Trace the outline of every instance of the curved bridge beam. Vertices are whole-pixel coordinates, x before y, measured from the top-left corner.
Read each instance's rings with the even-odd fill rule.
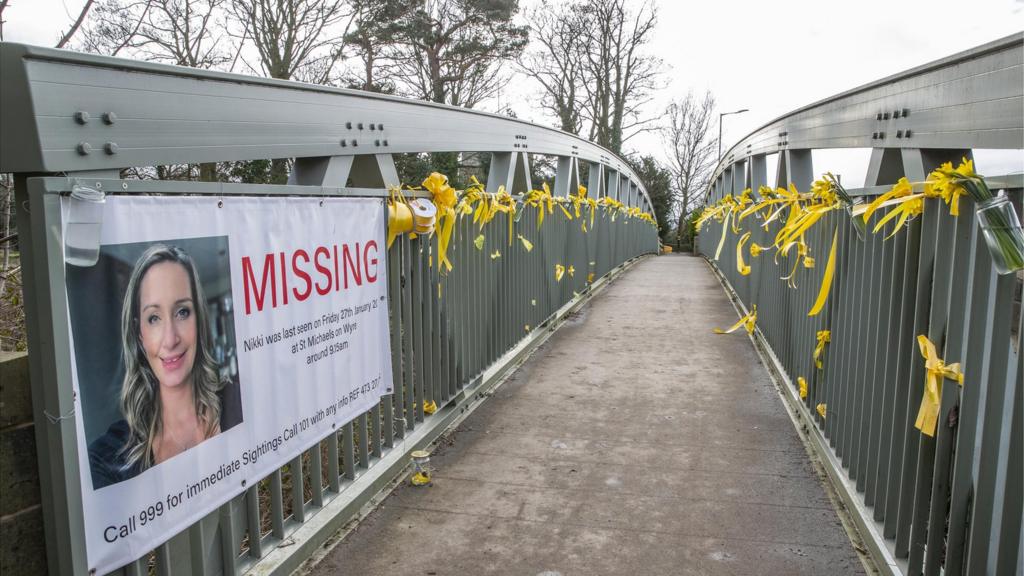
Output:
[[[572,134],[520,120],[479,111],[373,93],[78,53],[6,42],[0,48],[0,67],[5,72],[1,90],[0,172],[60,172],[106,170],[140,166],[282,158],[320,158],[377,154],[436,152],[532,153],[558,156],[575,167],[580,159],[603,166],[605,172],[623,174],[639,192],[631,205],[651,209],[649,198],[638,177],[621,158],[608,150]]]
[[[744,160],[775,153],[785,156],[814,149],[851,148],[923,149],[1020,149],[1024,139],[1024,33],[1019,33],[867,84],[795,110],[772,121],[751,133],[726,152],[714,173],[711,201],[750,185],[740,186]],[[780,186],[792,180],[801,188],[810,185],[799,182],[808,176],[780,173]]]

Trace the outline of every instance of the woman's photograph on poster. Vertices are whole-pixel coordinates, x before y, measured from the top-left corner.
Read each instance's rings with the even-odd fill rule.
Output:
[[[100,246],[99,262],[89,267],[67,266],[68,299],[76,365],[93,490],[128,480],[185,452],[242,422],[227,236]]]

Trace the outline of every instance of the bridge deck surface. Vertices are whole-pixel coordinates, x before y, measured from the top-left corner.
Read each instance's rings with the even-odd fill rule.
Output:
[[[862,574],[863,568],[754,349],[744,334],[714,335],[711,328],[731,325],[737,316],[719,284],[702,259],[677,255],[646,259],[618,279],[571,319],[437,448],[431,461],[435,468],[433,486],[415,489],[404,483],[314,568],[314,575],[361,574],[548,574]]]

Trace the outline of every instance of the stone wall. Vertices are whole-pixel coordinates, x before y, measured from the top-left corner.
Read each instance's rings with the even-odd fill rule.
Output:
[[[0,352],[0,575],[46,574],[46,554],[42,512],[40,504],[40,492],[30,389],[28,357],[26,353]]]

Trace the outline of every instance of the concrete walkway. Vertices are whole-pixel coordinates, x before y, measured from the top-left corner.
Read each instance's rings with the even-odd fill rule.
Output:
[[[711,328],[731,326],[737,316],[720,286],[702,259],[676,255],[647,259],[610,286],[562,328],[434,452],[434,485],[423,489],[402,485],[312,571],[315,575],[473,575],[820,574],[863,574],[862,566],[755,351],[744,334],[714,335]]]

